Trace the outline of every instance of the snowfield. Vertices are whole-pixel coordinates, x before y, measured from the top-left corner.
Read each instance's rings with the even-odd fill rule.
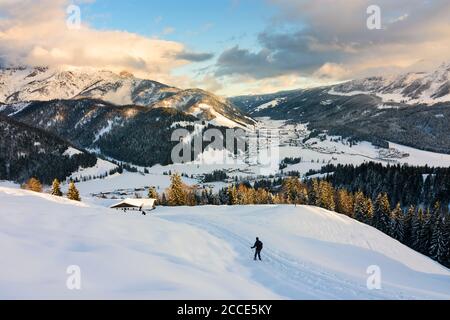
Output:
[[[99,206],[72,202],[68,200],[8,187],[0,187],[0,249],[2,253],[0,268],[0,299],[28,298],[91,299],[107,298],[116,299],[450,299],[450,271],[422,255],[413,251],[374,229],[341,215],[314,207],[302,206],[259,206],[175,208],[158,208],[149,215],[125,214]],[[69,290],[66,286],[68,266],[77,265],[81,270],[81,290]],[[382,290],[368,290],[366,283],[368,277],[367,268],[373,265],[380,266]],[[263,262],[253,262],[251,248],[257,235],[264,243]]]
[[[96,177],[102,175],[107,175],[110,171],[118,168],[118,166],[108,161],[103,160],[99,158],[98,158],[96,163],[93,167],[85,168],[79,168],[79,170],[73,173],[72,174],[66,181],[78,179],[80,180],[84,177]]]

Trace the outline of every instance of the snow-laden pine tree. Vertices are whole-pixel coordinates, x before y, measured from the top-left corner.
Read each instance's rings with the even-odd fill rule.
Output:
[[[441,227],[437,256],[437,260],[444,265],[449,268],[450,268],[450,217],[448,212],[443,218],[441,222]]]
[[[58,179],[54,179],[52,184],[52,188],[51,193],[54,197],[55,196],[61,197],[63,195],[61,190],[60,187],[60,183]]]
[[[448,266],[449,251],[450,251],[449,247],[450,245],[449,240],[450,236],[449,223],[448,224],[449,215],[440,210],[440,205],[438,204],[435,208],[435,210],[439,209],[440,215],[434,219],[434,224],[432,227],[432,233],[430,241],[429,255],[434,259],[443,264]]]
[[[70,200],[77,201],[81,201],[81,199],[79,193],[79,192],[76,187],[74,181],[70,182],[69,189],[68,188],[67,198]]]

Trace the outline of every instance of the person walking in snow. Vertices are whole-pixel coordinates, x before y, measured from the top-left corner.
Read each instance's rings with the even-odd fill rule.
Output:
[[[261,262],[261,252],[263,248],[263,244],[259,239],[257,236],[256,241],[253,247],[250,248],[255,250],[254,260],[256,261],[258,257]]]

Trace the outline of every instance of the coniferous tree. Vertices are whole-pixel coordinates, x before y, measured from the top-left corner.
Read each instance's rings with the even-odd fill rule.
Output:
[[[359,221],[361,222],[365,222],[367,218],[367,204],[366,199],[364,195],[361,191],[359,191],[355,194],[354,201],[354,218]]]
[[[301,185],[298,194],[298,196],[297,203],[301,205],[305,205],[309,203],[308,192],[306,186],[305,187],[302,183]]]
[[[390,236],[395,239],[401,242],[403,241],[404,237],[404,228],[403,211],[401,207],[400,203],[398,203],[395,209],[391,212],[390,229]]]
[[[431,235],[432,237],[433,227],[434,221],[432,212],[431,212],[428,208],[423,216],[423,220],[422,225],[420,230],[418,246],[417,250],[422,253],[426,255],[429,255],[430,249]]]
[[[239,201],[236,187],[237,186],[233,185],[228,188],[228,204],[231,205],[237,205]]]
[[[148,193],[148,198],[151,199],[159,199],[159,196],[155,187],[153,186],[154,187],[150,187]]]
[[[336,208],[337,212],[344,214],[350,217],[353,217],[354,211],[353,195],[349,193],[346,189],[341,189],[337,191]]]
[[[443,214],[435,219],[435,222],[433,227],[433,231],[430,242],[430,252],[429,250],[430,257],[444,265],[448,265],[448,258],[449,258],[448,254],[450,245],[449,240],[450,235],[449,233],[448,214],[446,215]]]
[[[225,205],[230,205],[231,203],[230,204],[229,193],[229,189],[232,187],[227,187],[229,188],[222,188],[219,192],[219,193],[217,197],[220,204]]]
[[[419,251],[426,255],[431,255],[431,243],[433,235],[435,224],[441,214],[441,206],[439,200],[434,206],[433,211],[428,210],[424,217],[423,226],[422,225],[420,236]]]
[[[440,225],[440,229],[438,243],[438,249],[436,255],[436,260],[450,269],[450,217],[448,211],[442,218]]]
[[[278,194],[277,194],[273,196],[272,202],[275,204],[282,204],[283,202],[283,198]]]
[[[30,178],[22,187],[24,189],[32,191],[41,193],[43,188],[41,183],[38,179],[33,177],[34,178]]]
[[[439,261],[441,257],[440,256],[442,253],[442,249],[440,248],[445,242],[444,235],[445,237],[445,220],[443,216],[439,216],[435,221],[435,223],[432,228],[432,233],[430,241],[430,246],[429,255],[435,260]]]
[[[185,191],[185,187],[182,181],[181,176],[177,173],[176,173],[171,176],[171,184],[168,190],[168,204],[171,206],[182,206],[186,205],[187,192]]]
[[[414,235],[412,231],[412,225],[416,211],[415,207],[414,206],[410,206],[404,219],[403,224],[404,235],[403,239],[403,243],[411,247],[412,247],[414,240]]]
[[[320,206],[319,197],[319,183],[317,179],[313,179],[311,183],[311,188],[310,186],[308,196],[309,200],[309,204],[315,206]]]
[[[201,193],[200,200],[200,205],[206,205],[210,204],[210,200],[209,198],[208,191],[205,189],[203,189]]]
[[[291,193],[292,189],[292,179],[291,177],[287,177],[289,178],[284,179],[282,185],[282,193],[287,203],[292,203],[292,197]]]
[[[292,177],[290,179],[291,181],[289,191],[289,197],[291,201],[294,205],[297,205],[298,204],[301,187],[301,184],[298,178]]]
[[[237,194],[238,204],[241,205],[246,205],[251,204],[253,200],[252,197],[251,191],[243,184],[240,184],[238,188],[237,189]]]
[[[381,193],[383,194],[379,194],[375,202],[374,209],[373,226],[384,233],[389,234],[390,220],[390,214],[391,210],[388,197],[386,193]]]
[[[52,189],[51,193],[54,197],[55,196],[61,197],[63,195],[60,188],[60,183],[58,179],[54,179],[53,183],[52,184]]]
[[[419,208],[412,221],[412,241],[412,248],[416,250],[416,251],[420,251],[420,248],[422,240],[421,236],[422,234],[422,230],[424,222],[424,212],[422,208]]]
[[[298,178],[294,177],[289,177],[283,181],[282,190],[285,199],[286,199],[287,203],[291,203],[296,205],[298,204],[302,205],[308,203],[308,195],[307,188],[302,184]]]
[[[148,193],[148,198],[151,199],[155,199],[156,201],[155,205],[159,205],[159,200],[160,198],[158,193],[155,187],[150,187]]]
[[[319,206],[328,210],[333,211],[335,210],[334,191],[334,190],[331,184],[325,181],[320,181],[319,186],[318,206]]]
[[[367,207],[366,215],[366,219],[365,223],[369,225],[372,225],[373,221],[374,211],[374,206],[372,201],[370,198],[366,198],[366,209]]]
[[[70,182],[69,189],[68,188],[67,198],[70,200],[77,201],[81,201],[81,199],[79,193],[79,192],[76,187],[74,181]]]
[[[160,204],[163,206],[167,206],[168,204],[167,197],[165,193],[163,193],[161,197]]]
[[[196,194],[194,191],[190,191],[186,193],[185,201],[185,205],[190,206],[196,206],[197,202],[198,203],[197,199]]]
[[[256,193],[257,203],[262,204],[270,204],[271,202],[271,198],[269,194],[269,192],[264,189],[260,188],[262,189],[258,189]]]

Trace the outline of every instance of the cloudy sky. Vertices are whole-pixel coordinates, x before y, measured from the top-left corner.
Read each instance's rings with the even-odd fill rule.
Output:
[[[450,62],[450,1],[446,0],[194,0],[187,1],[176,0],[0,0],[0,64],[5,65],[47,65],[57,68],[89,67],[119,71],[128,70],[136,75],[184,88],[199,87],[224,95],[263,93],[296,88],[317,86],[370,75],[426,70],[444,62]],[[367,8],[375,3],[381,10],[381,29],[369,29]],[[82,24],[77,28],[77,12],[72,5],[79,6]]]

